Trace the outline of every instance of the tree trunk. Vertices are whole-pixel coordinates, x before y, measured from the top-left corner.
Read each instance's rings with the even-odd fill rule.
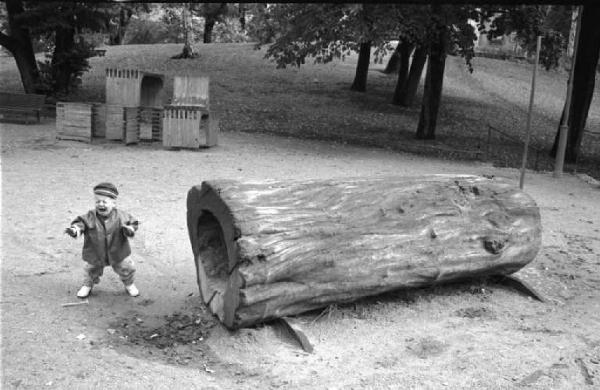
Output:
[[[577,48],[570,108],[567,145],[565,155],[565,161],[574,164],[577,160],[594,91],[596,71],[600,55],[600,30],[597,26],[600,15],[600,5],[584,5],[581,17],[581,27]],[[557,150],[560,133],[560,127],[565,119],[563,110],[551,154],[554,158]]]
[[[216,23],[216,20],[211,18],[207,17],[205,21],[205,25],[203,38],[203,42],[206,43],[211,43],[212,41],[212,35],[213,29]]]
[[[407,107],[411,106],[414,100],[420,81],[421,77],[427,57],[427,50],[423,47],[417,47],[414,52],[406,85],[398,94],[398,104]]]
[[[54,74],[53,79],[56,84],[54,90],[60,93],[68,93],[70,88],[70,81],[74,70],[70,61],[70,53],[74,50],[75,44],[74,36],[75,32],[74,28],[65,26],[63,27],[57,27],[55,31],[55,49],[52,58],[52,63]]]
[[[19,44],[14,51],[10,51],[13,55],[19,71],[23,87],[25,93],[38,94],[44,94],[45,92],[40,84],[40,76],[30,40],[28,43],[23,45]]]
[[[240,29],[243,31],[247,30],[246,29],[246,7],[244,3],[239,3],[239,15]]]
[[[505,179],[473,176],[429,175],[431,176],[301,181],[275,181],[243,183],[228,180],[205,182],[190,189],[187,198],[187,223],[202,298],[211,311],[229,328],[249,326],[272,319],[398,289],[419,287],[489,275],[505,275],[515,272],[534,259],[541,245],[541,226],[539,209],[532,198]]]
[[[438,112],[441,99],[446,56],[446,27],[443,25],[437,25],[438,30],[435,38],[431,43],[422,103],[419,121],[416,133],[416,138],[421,139],[435,139],[435,132]]]
[[[383,73],[388,74],[390,74],[398,72],[400,67],[400,62],[401,58],[400,49],[402,43],[400,40],[394,51],[389,59],[387,64],[383,72]]]
[[[413,45],[403,42],[401,45],[399,53],[400,57],[400,65],[398,71],[398,77],[392,101],[392,103],[397,105],[400,104],[401,99],[407,86],[409,74],[410,57]]]
[[[193,22],[191,9],[188,9],[188,6],[191,7],[191,3],[188,5],[184,5],[183,11],[184,41],[184,46],[182,52],[178,55],[172,57],[170,58],[177,59],[183,59],[194,58],[198,55],[193,51],[192,42],[194,41],[193,30],[192,22]]]
[[[23,26],[19,20],[19,16],[24,13],[22,1],[18,0],[6,0],[6,7],[10,36],[0,33],[0,44],[8,50],[13,56],[20,74],[23,87],[25,93],[42,93],[40,82],[40,77],[37,64],[34,53],[30,35],[27,26]]]
[[[366,90],[368,72],[370,60],[371,45],[371,41],[367,41],[360,44],[359,54],[358,59],[355,76],[353,83],[350,90],[361,92],[365,92]]]
[[[109,45],[121,45],[127,29],[129,23],[133,14],[132,10],[123,6],[120,10],[119,15],[118,21],[115,29],[109,31]]]

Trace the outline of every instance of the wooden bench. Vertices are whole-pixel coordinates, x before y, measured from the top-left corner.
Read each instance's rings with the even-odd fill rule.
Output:
[[[23,120],[28,124],[32,115],[34,116],[39,124],[41,118],[41,114],[45,101],[45,95],[33,94],[14,93],[0,92],[0,120]]]

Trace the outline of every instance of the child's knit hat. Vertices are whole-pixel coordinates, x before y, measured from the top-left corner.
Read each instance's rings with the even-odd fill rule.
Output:
[[[93,190],[95,194],[107,196],[116,199],[118,195],[118,191],[116,187],[116,186],[111,183],[107,182],[103,182],[96,185],[93,189]]]

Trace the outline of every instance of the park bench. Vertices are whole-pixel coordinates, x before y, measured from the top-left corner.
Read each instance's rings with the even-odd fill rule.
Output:
[[[27,124],[32,116],[35,116],[38,123],[40,122],[41,112],[45,102],[45,95],[33,94],[14,93],[0,92],[0,119],[7,120],[24,119]]]

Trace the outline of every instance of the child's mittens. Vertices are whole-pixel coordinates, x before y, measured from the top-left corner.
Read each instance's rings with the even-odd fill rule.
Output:
[[[79,230],[77,227],[71,226],[72,227],[67,227],[64,232],[69,235],[73,238],[77,238],[79,234]]]
[[[135,235],[135,231],[133,227],[128,225],[122,226],[123,234],[128,237],[132,237]]]

